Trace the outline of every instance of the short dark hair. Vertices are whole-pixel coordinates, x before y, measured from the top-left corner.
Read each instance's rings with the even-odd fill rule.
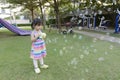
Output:
[[[35,26],[38,25],[40,25],[38,26],[42,25],[42,23],[41,19],[37,18],[36,18],[32,21],[31,26],[33,30]]]

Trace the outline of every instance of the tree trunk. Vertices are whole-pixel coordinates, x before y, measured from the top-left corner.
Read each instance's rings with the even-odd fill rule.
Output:
[[[60,11],[56,12],[56,20],[57,26],[59,30],[59,32],[61,32],[61,28],[60,17],[59,12]]]
[[[46,22],[45,21],[45,17],[43,9],[42,4],[40,1],[40,0],[39,1],[39,6],[41,13],[42,20],[43,28],[44,30],[45,28]]]
[[[54,0],[54,6],[55,4],[54,8],[56,15],[56,23],[59,30],[60,33],[61,31],[61,24],[60,19],[59,8],[58,9],[59,5],[58,5],[56,0]]]
[[[31,16],[32,14],[31,20],[31,24],[34,19],[34,14],[33,9],[29,10],[31,11]],[[31,25],[32,30],[33,28],[33,26]]]
[[[33,9],[29,10],[31,11],[32,18],[31,19],[31,23],[34,19],[34,10]]]

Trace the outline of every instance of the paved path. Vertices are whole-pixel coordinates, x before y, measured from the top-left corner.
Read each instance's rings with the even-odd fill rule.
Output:
[[[120,38],[116,38],[116,37],[109,36],[109,34],[107,35],[108,34],[105,35],[91,32],[81,31],[74,30],[74,32],[86,35],[88,36],[97,38],[101,40],[107,40],[105,41],[115,42],[120,44]]]

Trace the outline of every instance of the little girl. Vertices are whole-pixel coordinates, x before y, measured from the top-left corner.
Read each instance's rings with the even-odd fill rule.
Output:
[[[46,55],[46,49],[44,40],[42,36],[42,30],[41,32],[42,27],[41,23],[42,25],[42,23],[40,19],[36,18],[37,19],[34,19],[31,26],[32,26],[33,30],[31,34],[32,47],[31,48],[31,55],[30,55],[33,60],[33,62],[35,73],[40,73],[40,70],[38,66],[38,60],[40,62],[41,66],[41,68],[48,68],[48,65],[45,65],[43,59]],[[45,39],[45,36],[44,37]]]

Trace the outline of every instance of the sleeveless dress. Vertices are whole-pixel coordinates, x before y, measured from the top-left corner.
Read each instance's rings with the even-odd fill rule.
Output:
[[[32,42],[31,51],[31,55],[30,55],[32,59],[37,59],[35,60],[40,59],[46,56],[47,52],[46,54],[46,48],[44,39],[43,39],[41,37],[37,38],[38,39],[34,42]],[[32,32],[33,36],[34,35],[38,33],[35,31]]]

